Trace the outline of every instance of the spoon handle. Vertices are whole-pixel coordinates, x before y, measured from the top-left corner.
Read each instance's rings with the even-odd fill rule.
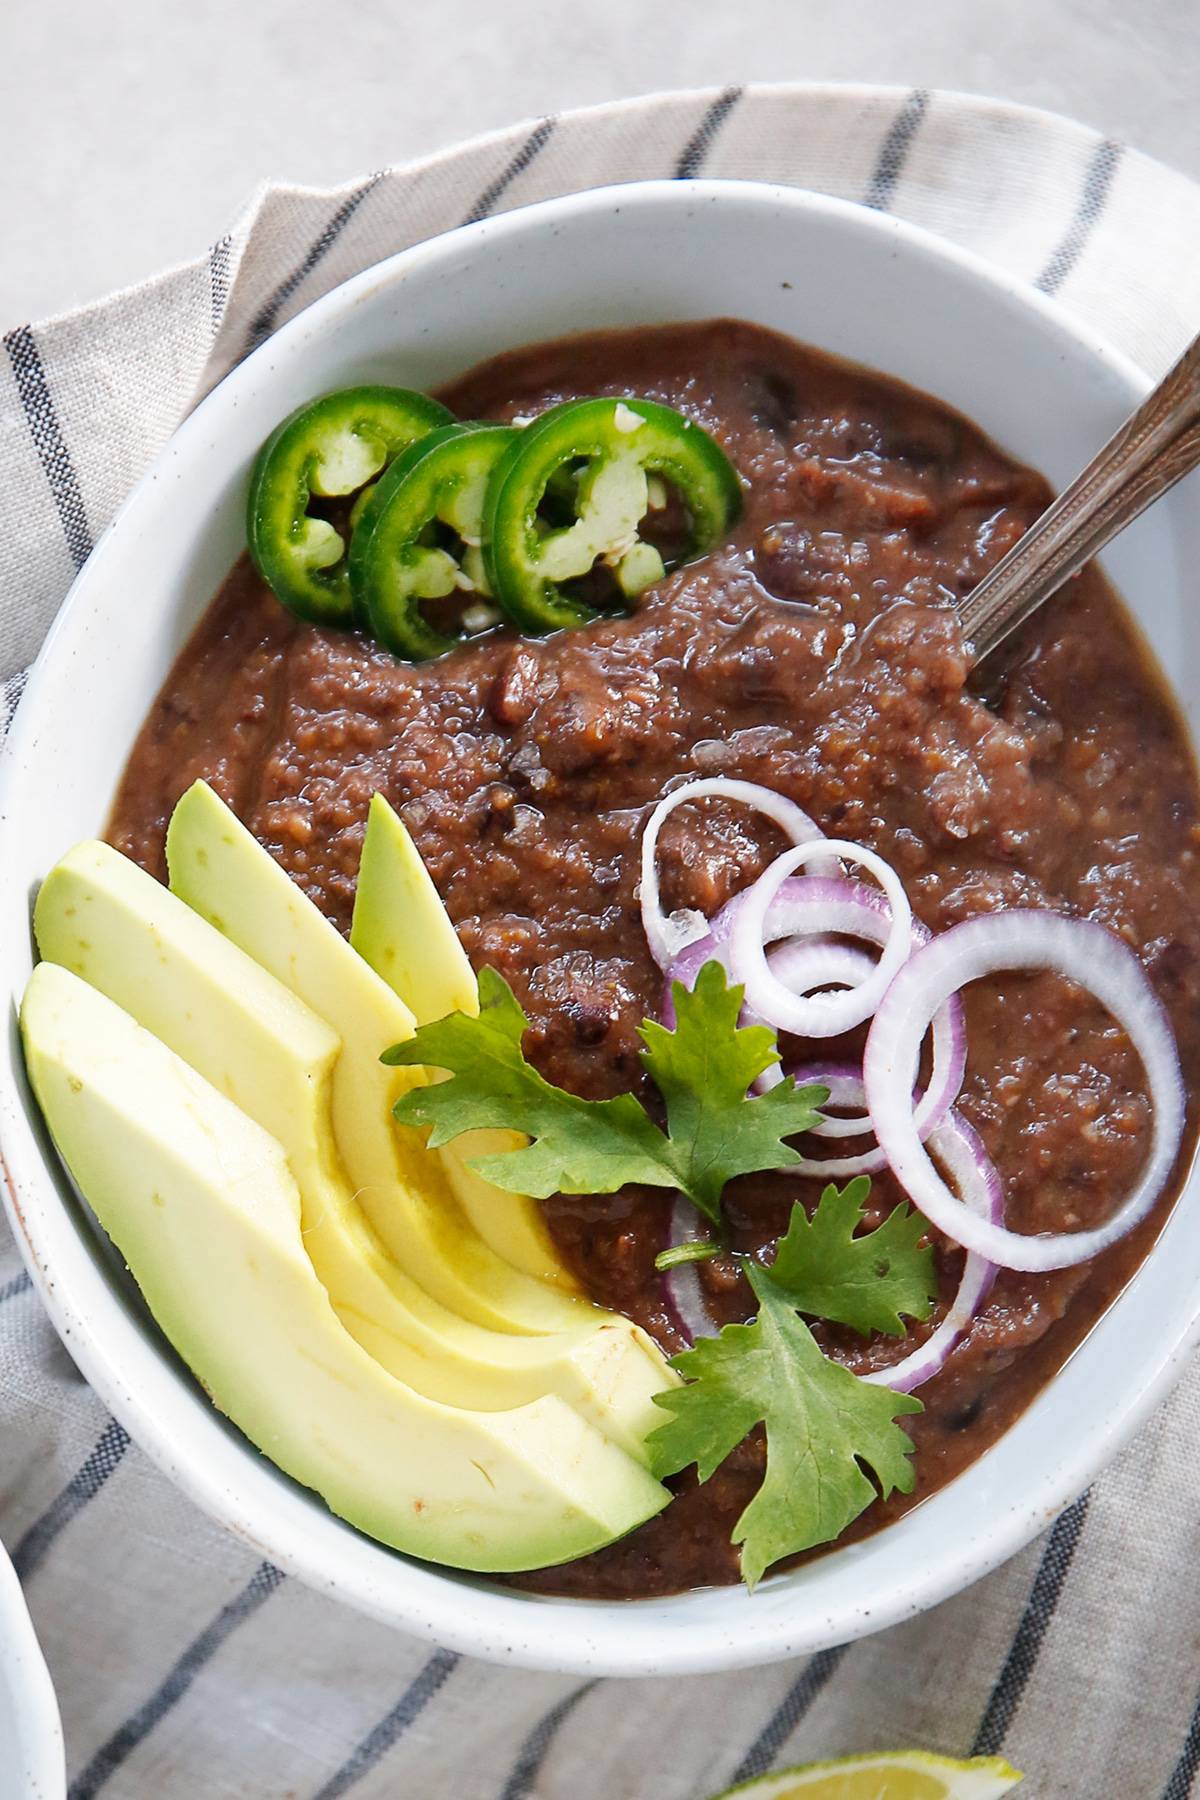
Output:
[[[959,606],[962,631],[980,661],[1133,519],[1200,463],[1200,340],[1199,336],[1154,390],[1079,475]]]

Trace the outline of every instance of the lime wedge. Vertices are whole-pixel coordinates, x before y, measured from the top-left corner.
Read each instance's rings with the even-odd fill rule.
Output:
[[[898,1751],[841,1758],[778,1771],[727,1790],[714,1800],[810,1800],[997,1800],[1024,1778],[1001,1757],[979,1757],[964,1761],[921,1751]]]

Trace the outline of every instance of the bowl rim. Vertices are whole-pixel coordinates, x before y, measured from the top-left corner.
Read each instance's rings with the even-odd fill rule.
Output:
[[[190,1499],[285,1570],[401,1630],[474,1656],[547,1670],[623,1676],[711,1672],[763,1663],[845,1642],[912,1617],[989,1572],[1026,1544],[1110,1461],[1171,1385],[1200,1336],[1200,1298],[1156,1343],[1137,1374],[1091,1433],[1082,1433],[1059,1461],[1036,1472],[1017,1502],[1008,1502],[980,1529],[963,1531],[934,1567],[903,1570],[877,1604],[805,1615],[802,1603],[788,1617],[747,1617],[732,1627],[681,1631],[679,1618],[698,1591],[662,1600],[577,1601],[515,1593],[370,1546],[409,1574],[416,1593],[407,1609],[354,1567],[340,1568],[293,1523],[229,1489],[188,1446],[186,1433],[152,1410],[113,1355],[114,1314],[97,1327],[70,1295],[71,1281],[56,1279],[53,1209],[41,1218],[37,1201],[27,1211],[22,1196],[40,1183],[56,1189],[51,1167],[37,1145],[20,1167],[11,1143],[19,1122],[30,1128],[17,1075],[6,1069],[0,1079],[0,1171],[15,1235],[42,1302],[88,1380],[149,1456]],[[1107,370],[1133,405],[1151,386],[1144,372],[1049,298],[970,253],[894,216],[802,188],[729,180],[658,180],[601,187],[541,202],[456,228],[389,257],[339,285],[291,320],[220,381],[174,432],[118,511],[68,593],[35,662],[0,756],[0,844],[9,826],[9,783],[33,747],[35,707],[54,682],[57,649],[96,574],[114,554],[115,532],[173,452],[200,438],[222,406],[283,347],[332,331],[367,297],[444,258],[577,216],[663,206],[739,206],[822,216],[847,233],[889,240],[894,251],[949,269],[997,302],[1028,315],[1040,331]],[[93,1260],[54,1191],[65,1257],[75,1249]],[[159,1368],[170,1360],[169,1344],[142,1340]],[[616,1613],[623,1627],[595,1635],[597,1613]],[[260,1456],[248,1440],[238,1440],[243,1463]],[[671,1616],[666,1628],[646,1616],[651,1609]],[[1163,1251],[1160,1236],[1145,1263]],[[1063,1381],[1069,1362],[1044,1391]]]
[[[13,1748],[14,1764],[7,1772],[22,1778],[29,1800],[60,1800],[66,1786],[64,1737],[56,1693],[15,1569],[5,1549],[0,1544],[0,1682],[7,1686],[17,1722],[17,1741]]]

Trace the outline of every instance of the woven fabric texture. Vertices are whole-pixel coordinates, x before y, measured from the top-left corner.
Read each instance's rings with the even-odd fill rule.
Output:
[[[850,1647],[743,1674],[675,1681],[587,1682],[477,1664],[388,1631],[299,1586],[199,1514],[149,1463],[85,1385],[51,1331],[5,1227],[0,1223],[0,1534],[13,1552],[62,1702],[73,1800],[99,1795],[326,1800],[693,1800],[782,1763],[897,1744],[1003,1752],[1027,1771],[1030,1797],[1186,1800],[1200,1759],[1200,1597],[1188,1576],[1199,1530],[1192,1457],[1200,1419],[1200,1382],[1194,1370],[1136,1442],[1036,1544],[977,1586],[913,1622]],[[1060,118],[954,94],[792,86],[651,97],[534,122],[338,189],[262,188],[226,237],[192,262],[80,312],[8,333],[0,360],[0,512],[7,552],[0,567],[0,728],[18,702],[25,672],[74,576],[127,493],[192,405],[249,350],[332,286],[387,255],[470,219],[604,183],[687,175],[791,183],[899,214],[1043,290],[1153,374],[1163,371],[1200,322],[1200,190],[1182,176]]]

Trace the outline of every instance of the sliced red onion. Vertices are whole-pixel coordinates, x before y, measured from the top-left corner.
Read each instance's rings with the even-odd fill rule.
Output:
[[[852,1117],[827,1116],[810,1130],[812,1135],[827,1138],[867,1135],[872,1129],[869,1113],[865,1112],[865,1091],[860,1067],[848,1064],[814,1064],[788,1070],[798,1087],[819,1083],[830,1091],[828,1105],[845,1109],[853,1107],[861,1110]]]
[[[857,986],[872,972],[876,960],[864,951],[828,938],[818,937],[789,939],[770,953],[767,960],[771,973],[794,994],[802,996],[819,989],[836,986],[850,988]]]
[[[925,1383],[940,1371],[987,1298],[997,1273],[995,1265],[969,1250],[957,1292],[942,1322],[922,1345],[895,1364],[863,1376],[866,1381],[906,1393]],[[1003,1192],[998,1174],[976,1132],[954,1108],[930,1136],[929,1147],[937,1154],[958,1186],[962,1203],[976,1217],[1000,1228],[1003,1221]]]
[[[881,1173],[888,1165],[883,1150],[876,1145],[866,1151],[849,1155],[814,1158],[801,1156],[795,1161],[783,1166],[780,1172],[827,1180],[847,1179],[859,1175]],[[817,1065],[788,1071],[797,1087],[817,1083],[828,1088],[831,1105],[865,1107],[866,1097],[861,1071],[848,1065]],[[829,1137],[864,1135],[874,1129],[868,1112],[852,1118],[825,1117],[812,1131],[812,1135]],[[923,1123],[922,1134],[925,1139],[942,1123],[949,1110],[949,1105],[941,1116]],[[914,1095],[914,1101],[921,1101],[925,1097]]]
[[[892,920],[885,895],[850,880],[808,876],[784,880],[767,913],[765,935],[768,943],[786,940],[770,951],[770,966],[790,987],[822,968],[832,970],[829,980],[847,979],[855,966],[865,975],[866,964],[852,965],[853,947],[829,942],[831,934],[853,936],[881,946],[888,940]],[[961,1090],[966,1064],[966,1035],[962,1002],[956,994],[937,1010],[933,1022],[930,1084],[918,1103],[917,1119],[922,1139],[941,1121]],[[671,1030],[676,1022],[672,985],[678,979],[690,990],[703,964],[716,959],[731,973],[731,942],[740,925],[746,895],[735,896],[713,919],[705,936],[688,946],[668,969],[659,1019]],[[822,1136],[859,1135],[873,1129],[868,1116],[859,1121],[827,1120]],[[878,1172],[886,1163],[872,1152],[864,1162],[829,1168],[830,1176]],[[910,926],[912,949],[929,942],[932,933],[914,917]],[[755,1083],[758,1092],[777,1084],[784,1072],[775,1064]],[[748,1006],[742,1015],[745,1023],[759,1022],[759,1016]],[[808,955],[816,946],[823,946],[824,963]],[[833,960],[835,948],[846,960]]]
[[[800,1156],[798,1160],[785,1166],[782,1172],[825,1180],[845,1180],[861,1175],[881,1174],[887,1166],[886,1156],[877,1145],[868,1150],[846,1155],[818,1158]]]
[[[822,967],[806,956],[815,936],[827,943],[831,934],[856,937],[881,946],[888,942],[893,923],[888,900],[882,893],[850,880],[810,876],[783,880],[766,914],[764,934],[767,943],[786,942],[770,952],[769,964],[780,979],[792,987]],[[941,1120],[960,1093],[966,1065],[965,1021],[960,998],[953,996],[938,1010],[933,1022],[931,1077],[919,1104],[918,1117],[922,1138]],[[663,1024],[674,1024],[671,977],[691,987],[703,962],[716,958],[732,973],[732,945],[743,926],[746,894],[736,896],[714,917],[707,937],[688,947],[671,970],[663,1006]],[[852,946],[828,945],[830,980],[848,977],[852,966],[849,961],[833,962],[833,948],[852,956]],[[932,933],[919,919],[910,918],[910,944],[913,951],[929,941]],[[854,1135],[872,1129],[866,1118],[852,1131],[850,1121],[838,1121],[822,1135]],[[777,1067],[762,1077],[759,1085],[771,1086],[782,1077]],[[874,1158],[869,1166],[841,1173],[871,1172],[885,1165]]]
[[[1002,1266],[1034,1273],[1076,1265],[1097,1255],[1137,1225],[1151,1209],[1176,1159],[1184,1128],[1185,1098],[1177,1051],[1169,1021],[1137,957],[1117,936],[1100,924],[1047,911],[1016,909],[976,917],[950,928],[917,951],[897,975],[877,1011],[867,1041],[863,1070],[868,1104],[879,1144],[896,1178],[919,1210],[940,1230],[967,1249]],[[920,1140],[911,1101],[912,1082],[923,1037],[936,1010],[968,983],[995,972],[1035,968],[1049,969],[1077,983],[1103,1003],[1122,1026],[1141,1059],[1152,1108],[1151,1146],[1143,1171],[1124,1202],[1103,1226],[1079,1232],[1024,1236],[984,1218],[957,1198],[936,1170]]]
[[[676,981],[681,982],[689,993],[694,986],[700,970],[709,961],[719,961],[728,973],[728,960],[726,950],[714,934],[707,933],[689,945],[666,966],[659,1018],[665,1029],[675,1030],[677,1019],[673,990]]]
[[[800,994],[831,986],[854,987],[864,979],[874,966],[873,960],[867,953],[829,939],[792,939],[772,951],[768,959],[772,972],[794,992]],[[825,1135],[857,1135],[870,1130],[869,1117],[829,1120],[832,1129],[819,1125],[812,1129]],[[752,1093],[763,1093],[778,1085],[788,1072],[777,1062],[768,1067],[752,1085]],[[805,1071],[797,1086],[823,1081],[822,1074]],[[847,1068],[846,1073],[856,1078],[861,1091],[861,1073]],[[834,1098],[831,1092],[832,1104],[847,1104]],[[744,1009],[743,1020],[753,1018]]]
[[[699,1337],[715,1335],[718,1328],[706,1304],[697,1264],[683,1261],[663,1273],[663,1285],[675,1328],[690,1345]],[[669,1247],[674,1248],[697,1241],[705,1235],[690,1200],[680,1194],[674,1204],[669,1229]]]
[[[766,920],[768,941],[786,933],[788,942],[770,955],[773,960],[798,952],[807,934],[822,928],[884,945],[892,922],[885,895],[854,882],[807,877],[784,881]],[[929,1086],[919,1100],[917,1118],[922,1140],[942,1120],[960,1092],[966,1069],[966,1030],[961,1000],[954,995],[934,1014],[932,1038],[932,1064]],[[832,1120],[817,1129],[822,1136],[858,1135],[873,1129],[868,1113],[860,1121]],[[923,921],[911,919],[912,951],[929,942],[932,935]],[[880,1160],[856,1169],[833,1170],[829,1173],[870,1173],[886,1165]],[[730,926],[719,914],[713,929],[729,937]],[[808,1070],[804,1079],[817,1080],[824,1077]],[[726,911],[738,905],[736,898]]]
[[[728,943],[733,977],[744,984],[747,1006],[774,1028],[812,1039],[836,1036],[866,1021],[875,1010],[911,950],[912,911],[900,878],[886,861],[864,846],[824,839],[801,844],[780,856],[739,899],[739,911]],[[826,858],[832,850],[841,861],[853,862],[877,878],[887,899],[890,916],[881,955],[864,981],[844,992],[795,995],[770,971],[765,948],[776,925],[767,926],[770,909],[788,876],[798,868]],[[825,934],[843,927],[826,921],[813,927]],[[845,908],[853,918],[854,908],[851,902]]]
[[[880,890],[843,876],[804,875],[784,877],[766,913],[763,940],[768,944],[819,933],[857,937],[883,947],[892,929],[892,914],[887,898]],[[922,923],[914,918],[911,924],[914,945],[928,941],[930,933]],[[725,921],[719,913],[714,921],[714,929],[720,928],[726,937],[733,936],[737,917]],[[743,908],[748,891],[729,901],[721,913],[735,914]],[[820,924],[822,917],[830,922],[825,927]]]
[[[797,845],[822,838],[818,825],[796,804],[779,793],[758,784],[726,778],[693,779],[672,791],[659,802],[648,820],[642,836],[640,885],[642,921],[650,953],[660,968],[666,969],[686,946],[705,934],[709,927],[704,915],[693,909],[685,909],[668,916],[661,910],[657,862],[657,842],[664,821],[678,805],[706,798],[720,798],[749,805],[772,820]]]

